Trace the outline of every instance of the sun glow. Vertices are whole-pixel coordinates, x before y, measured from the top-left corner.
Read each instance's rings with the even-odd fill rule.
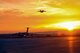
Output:
[[[72,30],[78,27],[79,25],[80,27],[80,21],[77,21],[73,22],[65,22],[53,24],[51,24],[44,27],[49,28],[50,27],[51,28],[55,27],[56,28],[61,28],[69,30]]]
[[[76,26],[77,25],[73,22],[65,22],[63,23],[55,24],[56,28],[57,27],[65,28],[69,30],[73,30]]]

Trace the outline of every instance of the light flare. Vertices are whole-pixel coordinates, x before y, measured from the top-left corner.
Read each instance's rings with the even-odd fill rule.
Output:
[[[79,25],[80,27],[80,21],[76,21],[72,22],[65,22],[53,24],[51,24],[43,27],[50,28],[61,28],[69,30],[72,30],[78,27]]]

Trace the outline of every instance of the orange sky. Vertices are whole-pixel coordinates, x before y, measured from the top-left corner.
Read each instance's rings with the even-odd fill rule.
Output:
[[[0,33],[11,32],[25,31],[25,30],[28,25],[31,29],[31,31],[41,31],[42,29],[47,30],[45,29],[41,26],[52,24],[53,22],[53,24],[66,21],[80,21],[80,0],[0,0]],[[37,11],[41,9],[43,9],[47,11],[48,12],[42,13],[40,13]],[[41,29],[39,30],[36,29]]]

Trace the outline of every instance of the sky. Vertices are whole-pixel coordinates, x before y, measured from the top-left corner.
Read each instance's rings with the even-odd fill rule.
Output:
[[[40,31],[49,30],[49,28],[47,29],[43,26],[48,26],[48,25],[62,22],[66,22],[70,21],[68,22],[74,21],[72,22],[79,21],[80,21],[80,9],[79,11],[80,7],[80,0],[0,0],[0,33],[16,32],[18,32],[25,31],[26,29],[26,27],[30,27],[30,31],[34,32],[36,31]],[[41,9],[47,11],[43,13],[37,12]]]

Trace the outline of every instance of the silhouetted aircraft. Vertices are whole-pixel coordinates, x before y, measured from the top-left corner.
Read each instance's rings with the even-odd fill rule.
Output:
[[[37,12],[43,13],[47,11],[44,10],[40,10]]]

